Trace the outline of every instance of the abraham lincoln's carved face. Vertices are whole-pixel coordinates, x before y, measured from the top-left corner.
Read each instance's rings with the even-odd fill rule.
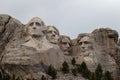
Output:
[[[35,17],[31,19],[27,25],[27,30],[28,34],[29,34],[34,37],[43,37],[45,34],[46,28],[43,21],[39,18],[37,17]]]
[[[59,32],[57,28],[53,26],[47,26],[47,38],[49,41],[50,42],[53,44],[58,44],[59,38]]]
[[[92,50],[93,48],[92,40],[89,38],[91,37],[85,36],[82,38],[81,39],[79,42],[79,44],[81,52],[86,52]]]

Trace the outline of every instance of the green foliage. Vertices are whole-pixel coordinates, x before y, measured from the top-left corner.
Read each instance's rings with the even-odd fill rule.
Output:
[[[78,73],[81,73],[82,70],[80,65],[78,64],[76,65]]]
[[[108,80],[106,76],[104,76],[102,80]]]
[[[104,75],[103,80],[113,80],[109,71],[106,71]]]
[[[84,62],[82,62],[81,65],[77,65],[77,69],[78,73],[81,73],[83,77],[87,78],[88,80],[91,74],[90,70],[88,69],[86,63]]]
[[[90,79],[88,80],[96,80],[96,77],[94,72],[92,72],[90,76]]]
[[[86,78],[89,78],[91,74],[90,69],[89,71],[85,62],[82,62],[82,64],[80,66],[82,76]]]
[[[71,61],[72,65],[75,65],[76,61],[74,57]]]
[[[69,67],[67,62],[65,60],[62,65],[62,69],[63,73],[69,73]]]
[[[100,64],[99,63],[95,71],[96,79],[97,80],[101,80],[102,76],[103,76],[103,72],[102,68]]]
[[[49,75],[54,79],[55,79],[57,74],[57,71],[51,64],[48,69],[48,75]]]
[[[45,76],[43,74],[40,80],[47,80]]]
[[[72,70],[72,74],[75,76],[77,76],[77,69],[75,68],[73,69]]]

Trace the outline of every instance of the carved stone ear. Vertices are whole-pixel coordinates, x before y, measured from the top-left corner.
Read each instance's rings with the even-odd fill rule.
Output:
[[[24,31],[27,33],[28,33],[28,29],[29,25],[27,23],[24,27]]]
[[[45,30],[41,31],[45,34],[47,34],[47,30]]]

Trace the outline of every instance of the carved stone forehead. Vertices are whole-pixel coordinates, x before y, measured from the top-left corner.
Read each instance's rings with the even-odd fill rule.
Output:
[[[33,17],[29,22],[28,24],[32,22],[38,22],[42,24],[43,26],[44,24],[43,20],[38,17]]]
[[[59,30],[54,26],[47,26],[47,30],[50,31],[48,30],[55,31],[56,31],[59,36]]]
[[[61,43],[62,42],[66,42],[71,43],[71,41],[69,37],[67,36],[60,36]]]
[[[84,38],[81,38],[80,42],[89,41],[87,42],[92,42],[92,39],[90,37],[86,36],[82,37]]]

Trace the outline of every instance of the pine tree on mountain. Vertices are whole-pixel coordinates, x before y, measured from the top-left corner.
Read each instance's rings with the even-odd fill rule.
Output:
[[[101,80],[103,75],[103,71],[101,65],[99,63],[95,71],[96,79],[97,80]]]
[[[67,62],[65,60],[62,65],[62,69],[63,73],[69,73],[69,66]]]
[[[73,66],[74,64],[75,66],[76,61],[74,57],[71,62]]]
[[[49,75],[54,79],[55,79],[57,74],[57,71],[51,64],[48,68],[48,75]]]

